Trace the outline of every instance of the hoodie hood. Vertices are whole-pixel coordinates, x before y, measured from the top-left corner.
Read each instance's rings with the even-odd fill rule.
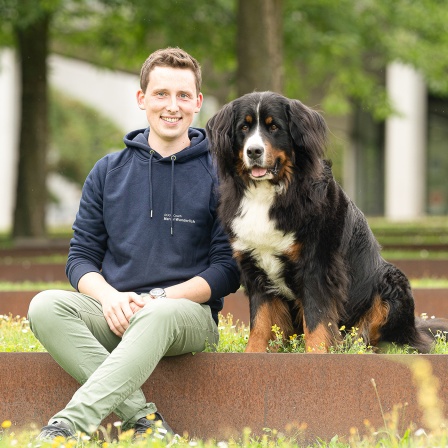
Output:
[[[143,156],[148,157],[152,156],[155,160],[163,162],[171,163],[172,156],[170,157],[163,157],[155,150],[150,147],[148,143],[148,139],[150,131],[149,126],[148,128],[136,130],[129,133],[123,138],[124,142],[128,148],[138,150]],[[174,155],[176,163],[182,163],[192,158],[194,158],[208,152],[208,147],[206,137],[205,130],[200,128],[189,128],[189,133],[190,145]]]
[[[150,127],[130,132],[124,138],[124,142],[129,149],[133,149],[137,151],[142,155],[149,158],[148,170],[149,192],[149,198],[150,218],[152,219],[154,215],[153,182],[154,182],[153,169],[153,164],[171,164],[170,203],[170,207],[171,235],[175,234],[173,225],[175,213],[174,195],[175,175],[175,165],[181,164],[209,153],[205,130],[198,128],[189,128],[189,133],[190,145],[177,153],[167,157],[163,157],[155,150],[150,147],[148,143],[148,138],[150,131]]]

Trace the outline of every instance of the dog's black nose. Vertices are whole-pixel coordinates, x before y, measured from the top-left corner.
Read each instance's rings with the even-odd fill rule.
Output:
[[[249,158],[253,160],[260,158],[262,156],[264,149],[263,147],[259,146],[251,146],[246,149],[246,153]]]

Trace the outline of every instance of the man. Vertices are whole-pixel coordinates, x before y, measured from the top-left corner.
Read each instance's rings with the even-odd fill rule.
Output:
[[[124,429],[133,428],[138,436],[150,429],[161,437],[173,432],[153,403],[147,403],[140,387],[150,375],[162,357],[203,351],[207,342],[212,346],[218,342],[217,319],[225,296],[239,288],[239,274],[227,239],[216,217],[216,177],[209,154],[204,130],[189,127],[202,104],[201,71],[197,61],[182,49],[168,48],[152,53],[143,65],[137,99],[139,107],[146,112],[149,128],[131,132],[123,139],[127,147],[120,152],[107,155],[96,164],[86,179],[70,245],[66,273],[72,285],[79,292],[43,291],[31,301],[28,318],[33,332],[56,361],[82,385],[65,408],[52,417],[37,438],[48,440],[58,436],[71,437],[77,432],[92,433],[112,411],[122,420]]]

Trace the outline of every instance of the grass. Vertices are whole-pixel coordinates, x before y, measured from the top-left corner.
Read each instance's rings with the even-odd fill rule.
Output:
[[[14,257],[10,256],[2,257],[0,260],[0,265],[6,265],[29,264],[59,264],[64,265],[67,261],[67,254],[51,254],[53,255],[28,256],[29,257],[15,256]]]
[[[425,278],[420,278],[412,279],[410,280],[412,288],[448,288],[448,278],[432,278],[429,277]]]
[[[0,352],[45,352],[44,348],[34,336],[29,327],[27,319],[19,316],[5,315],[0,315]],[[220,337],[218,347],[206,347],[206,352],[216,351],[222,353],[240,353],[244,351],[249,335],[249,327],[234,321],[231,314],[226,316],[220,315],[219,329]],[[357,354],[374,353],[374,349],[363,341],[355,328],[348,329],[342,328],[333,330],[341,337],[341,344],[330,348],[330,353]],[[303,335],[294,335],[286,340],[278,327],[274,325],[272,329],[275,337],[270,343],[267,351],[278,353],[305,353],[305,347]],[[431,354],[448,354],[448,343],[446,334],[438,334]],[[390,344],[391,345],[381,347],[381,352],[387,354],[411,354],[415,353],[413,349]]]
[[[421,250],[413,250],[410,249],[406,250],[382,250],[381,255],[384,259],[393,263],[394,260],[448,260],[448,251],[429,251],[425,249]]]
[[[28,281],[18,282],[4,282],[0,281],[0,292],[19,291],[39,291],[52,289],[56,289],[69,290],[73,289],[69,282],[32,282]]]
[[[120,431],[119,422],[114,423],[118,428],[118,436],[111,437],[111,426],[99,429],[99,438],[79,434],[76,440],[65,440],[62,436],[51,442],[36,443],[35,438],[39,432],[37,428],[18,432],[11,430],[11,421],[5,420],[1,423],[0,436],[0,448],[20,447],[63,448],[170,448],[174,446],[180,448],[339,448],[395,448],[402,447],[417,448],[444,447],[448,445],[448,435],[440,409],[434,412],[432,406],[442,405],[437,397],[437,390],[430,383],[433,378],[430,363],[426,361],[410,366],[419,389],[419,396],[424,394],[429,400],[419,400],[423,413],[423,419],[428,427],[426,431],[411,424],[404,429],[400,426],[406,405],[397,404],[390,413],[385,413],[381,410],[384,426],[376,428],[365,418],[363,428],[351,428],[348,435],[340,437],[336,435],[329,441],[318,439],[313,443],[303,443],[306,424],[298,426],[288,425],[283,432],[265,427],[261,434],[255,434],[248,428],[244,429],[240,437],[227,440],[201,440],[189,438],[188,434],[176,437],[170,441],[161,441],[149,435],[138,442],[132,440],[133,431]],[[417,369],[430,374],[426,379],[418,373]],[[381,402],[374,379],[372,383],[381,406]]]
[[[370,226],[375,235],[388,235],[419,234],[448,234],[448,221],[446,216],[427,216],[419,219],[415,219],[408,221],[393,221],[383,217],[368,217],[367,219]]]
[[[18,317],[0,315],[0,352],[45,352],[44,348],[36,338],[30,329],[28,320],[22,317],[16,316]]]

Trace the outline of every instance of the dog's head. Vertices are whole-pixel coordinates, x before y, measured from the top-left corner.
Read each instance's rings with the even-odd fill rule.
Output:
[[[243,179],[245,183],[267,181],[278,184],[288,185],[294,175],[315,177],[321,172],[326,138],[326,124],[321,115],[297,100],[291,100],[281,95],[271,92],[258,92],[245,95],[227,104],[207,122],[206,128],[211,151],[217,161],[220,177],[237,176]]]

